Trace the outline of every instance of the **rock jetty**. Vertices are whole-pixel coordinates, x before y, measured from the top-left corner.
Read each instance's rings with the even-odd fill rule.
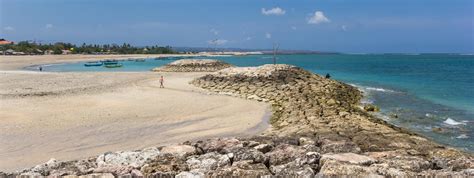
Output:
[[[196,79],[190,83],[216,93],[272,103],[273,115],[271,119],[272,129],[261,135],[248,138],[218,138],[184,143],[177,145],[150,148],[136,151],[109,152],[98,156],[82,160],[63,162],[53,159],[43,164],[15,173],[3,173],[3,176],[30,175],[56,176],[73,175],[103,176],[204,177],[230,176],[249,177],[276,176],[296,176],[300,177],[349,175],[353,176],[394,177],[436,176],[447,177],[474,177],[474,157],[467,153],[437,144],[425,138],[391,125],[370,115],[358,104],[363,94],[352,86],[316,75],[297,67],[288,65],[264,65],[259,67],[227,68]]]
[[[227,68],[232,67],[232,65],[224,62],[222,61],[210,59],[181,59],[183,60],[178,60],[170,63],[164,66],[152,69],[152,71],[157,72],[212,72]]]
[[[450,171],[456,171],[474,168],[474,160],[472,155],[442,146],[416,134],[394,126],[369,114],[359,104],[362,94],[357,88],[331,79],[327,79],[297,67],[281,64],[277,65],[265,65],[257,67],[229,68],[198,78],[190,83],[213,92],[262,101],[271,102],[273,113],[271,120],[273,128],[267,135],[288,136],[298,136],[305,135],[311,137],[316,137],[322,142],[332,143],[319,146],[323,152],[328,148],[340,153],[389,154],[400,156],[411,156],[418,159],[430,162],[431,166],[425,166],[422,170],[434,170],[446,169]],[[395,164],[390,158],[386,161],[392,161],[389,165]],[[343,174],[344,172],[334,171]]]

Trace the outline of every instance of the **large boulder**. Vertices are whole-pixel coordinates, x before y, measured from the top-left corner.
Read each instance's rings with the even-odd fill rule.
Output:
[[[179,156],[187,156],[192,155],[196,153],[196,151],[195,147],[188,145],[168,145],[170,146],[166,146],[162,148],[161,148],[160,152],[163,154],[169,153],[170,154],[175,154]]]
[[[329,160],[335,160],[341,162],[346,162],[351,164],[364,165],[370,165],[376,162],[376,160],[368,156],[351,153],[341,153],[337,154],[326,154],[322,156],[321,161],[322,162]]]
[[[112,152],[108,152],[98,156],[96,160],[99,168],[102,167],[123,166],[140,167],[148,160],[155,158],[156,156],[160,154],[160,152],[157,148],[151,147],[153,148],[148,148],[143,150],[135,151],[126,151]]]
[[[253,163],[253,161],[249,160],[245,160],[243,161],[239,161],[232,164],[232,166],[228,166],[220,168],[207,174],[211,177],[259,177],[269,175],[271,175],[271,173],[264,164],[260,163]]]
[[[186,162],[186,163],[191,171],[192,170],[195,172],[201,172],[206,173],[221,167],[225,167],[226,166],[231,165],[231,160],[229,156],[227,155],[219,154],[215,152],[211,152],[203,155],[190,157]]]
[[[167,153],[165,154],[160,154],[157,156],[152,160],[147,161],[146,164],[141,167],[140,171],[146,176],[154,176],[152,177],[161,176],[174,176],[184,171],[188,171],[189,169],[188,165],[186,163],[186,158],[181,156],[178,156],[174,154]]]

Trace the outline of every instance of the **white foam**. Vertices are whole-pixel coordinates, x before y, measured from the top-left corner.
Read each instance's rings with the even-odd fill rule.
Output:
[[[378,91],[383,92],[395,92],[395,91],[387,89],[381,88],[369,87],[365,87],[366,90]]]
[[[456,121],[450,118],[447,118],[444,122],[445,124],[457,126],[455,125],[466,125],[466,123]]]
[[[455,138],[460,139],[466,139],[470,137],[466,135],[468,134],[462,134],[457,137]]]
[[[38,66],[46,67],[58,65],[61,65],[59,64],[43,64],[45,65],[40,65]]]
[[[393,93],[398,92],[393,90],[382,88],[372,87],[364,86],[350,83],[348,84],[354,87],[358,88],[364,92],[376,91],[381,92],[389,92]]]

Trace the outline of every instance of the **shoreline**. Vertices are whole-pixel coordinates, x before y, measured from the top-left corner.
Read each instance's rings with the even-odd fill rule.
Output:
[[[26,67],[34,65],[41,65],[55,63],[83,62],[88,61],[93,61],[110,59],[125,60],[130,58],[137,59],[149,58],[170,57],[185,57],[208,56],[221,56],[217,55],[208,54],[210,55],[194,54],[134,54],[112,55],[91,55],[73,54],[68,55],[33,55],[29,56],[27,55],[23,56],[5,55],[0,55],[0,70],[17,70]]]
[[[158,74],[150,72],[90,72],[86,73],[76,72],[61,73],[57,72],[42,72],[14,69],[4,65],[5,61],[0,60],[1,79],[0,92],[1,96],[0,127],[4,132],[0,136],[1,147],[0,152],[0,171],[11,171],[36,165],[53,157],[63,160],[74,160],[103,153],[108,151],[129,150],[159,145],[167,145],[188,140],[195,140],[220,137],[241,136],[248,136],[261,133],[269,126],[267,122],[270,113],[267,104],[254,101],[249,101],[227,96],[214,95],[188,84],[189,81],[206,73],[163,73],[166,77],[165,89],[158,90]],[[235,115],[236,111],[245,119]],[[30,65],[28,60],[24,65]]]

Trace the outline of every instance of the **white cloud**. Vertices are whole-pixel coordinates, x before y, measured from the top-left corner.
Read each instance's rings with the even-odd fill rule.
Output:
[[[46,29],[50,29],[54,27],[53,26],[52,24],[46,24],[45,27]]]
[[[2,28],[6,31],[14,31],[15,29],[13,27],[9,26]]]
[[[309,24],[317,24],[329,22],[331,21],[326,17],[322,11],[317,11],[313,13],[307,22]]]
[[[208,44],[215,45],[223,45],[227,43],[229,41],[227,40],[221,39],[218,39],[214,40],[210,40],[209,39]]]
[[[269,39],[273,37],[272,36],[270,33],[266,33],[265,36],[268,40]]]
[[[297,30],[297,27],[293,26],[291,26],[292,31],[293,30]]]
[[[252,37],[248,37],[244,40],[248,41],[252,40]]]
[[[220,32],[215,29],[212,29],[209,31],[215,35],[218,35],[219,33]]]
[[[261,9],[261,13],[264,15],[283,15],[287,12],[286,11],[278,7],[274,7],[276,8],[269,9],[267,10],[264,8]]]
[[[346,25],[342,25],[341,28],[343,31],[347,31],[347,26]]]

